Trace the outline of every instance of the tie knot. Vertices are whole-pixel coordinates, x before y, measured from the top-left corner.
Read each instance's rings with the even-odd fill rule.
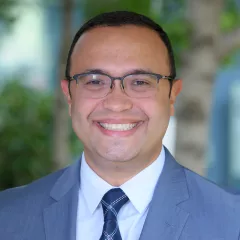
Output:
[[[102,203],[104,217],[104,221],[111,220],[117,220],[117,215],[122,206],[129,200],[125,193],[119,188],[115,188],[110,190],[103,196],[101,203]]]

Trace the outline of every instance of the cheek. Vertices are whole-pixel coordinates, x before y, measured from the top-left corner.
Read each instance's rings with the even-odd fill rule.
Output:
[[[74,98],[73,99],[73,100],[71,108],[71,114],[74,122],[75,121],[82,122],[87,122],[89,119],[89,117],[95,110],[99,104],[99,100],[93,99],[85,99],[78,97]]]
[[[170,102],[168,98],[164,96],[158,96],[154,99],[150,99],[143,102],[145,103],[142,105],[143,112],[144,111],[149,118],[150,121],[155,122],[161,123],[163,121],[169,118],[170,114]]]
[[[82,143],[86,144],[87,138],[88,137],[85,137],[89,135],[90,127],[90,122],[88,121],[88,117],[92,110],[92,105],[87,102],[78,100],[80,101],[74,101],[72,105],[71,114],[72,123],[72,127],[75,133],[81,141]]]

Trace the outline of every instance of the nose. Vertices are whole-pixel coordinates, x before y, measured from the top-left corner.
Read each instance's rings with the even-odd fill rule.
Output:
[[[116,112],[120,112],[128,110],[132,108],[132,103],[131,99],[127,96],[122,88],[121,83],[120,81],[114,81],[114,85],[112,89],[106,97],[103,102],[103,106],[107,109]]]

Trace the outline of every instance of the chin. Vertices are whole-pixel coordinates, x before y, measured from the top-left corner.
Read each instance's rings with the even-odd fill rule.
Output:
[[[128,150],[124,149],[126,150],[121,149],[121,151],[114,151],[113,149],[109,150],[109,149],[103,153],[98,154],[100,155],[105,159],[109,161],[116,162],[126,162],[131,160],[137,155],[135,151],[134,154],[132,151]]]

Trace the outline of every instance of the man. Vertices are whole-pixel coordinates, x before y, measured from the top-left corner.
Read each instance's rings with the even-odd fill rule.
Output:
[[[66,71],[66,79],[61,81],[61,85],[68,102],[73,129],[84,145],[84,151],[81,160],[68,167],[25,186],[4,191],[0,195],[0,238],[4,240],[92,240],[96,239],[117,240],[123,239],[160,240],[229,240],[239,239],[240,230],[239,213],[233,196],[177,163],[166,148],[161,143],[167,128],[170,116],[174,115],[174,104],[182,86],[182,81],[176,78],[175,65],[170,41],[161,27],[146,17],[135,13],[120,11],[101,14],[83,25],[76,35],[70,48]]]

